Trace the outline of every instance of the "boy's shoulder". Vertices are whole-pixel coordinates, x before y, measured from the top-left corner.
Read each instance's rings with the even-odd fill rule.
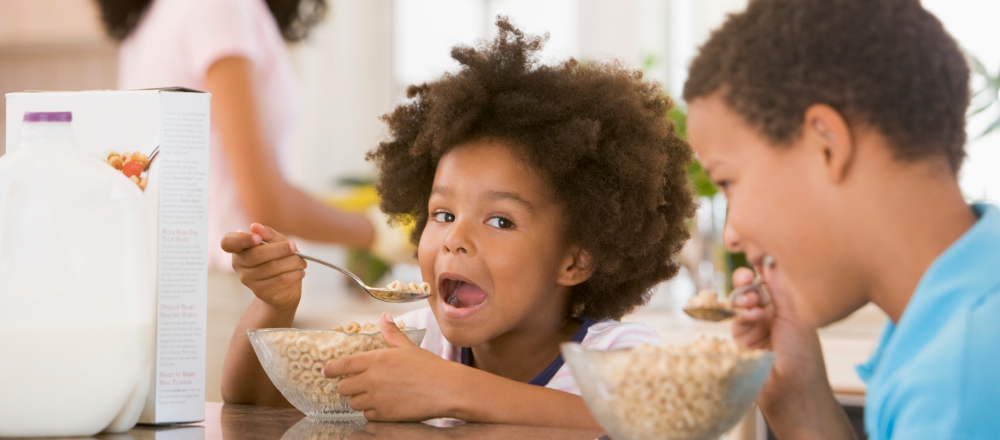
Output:
[[[589,327],[588,331],[581,344],[589,349],[605,351],[621,349],[644,345],[661,346],[662,344],[658,334],[652,329],[644,324],[633,322],[621,322],[613,320],[596,321]]]
[[[880,433],[873,438],[908,438],[912,435],[924,438],[993,438],[1000,429],[1000,418],[995,417],[995,411],[1000,405],[1000,376],[997,371],[1000,361],[1000,296],[1000,283],[970,301],[962,302],[938,325],[926,321],[923,326],[937,328],[908,361],[884,376],[877,388],[869,390],[866,414],[874,416],[868,427]],[[888,348],[886,354],[891,356],[907,351],[901,347]]]

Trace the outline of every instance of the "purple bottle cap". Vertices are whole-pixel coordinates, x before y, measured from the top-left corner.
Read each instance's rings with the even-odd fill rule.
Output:
[[[72,122],[72,112],[25,112],[23,122]]]

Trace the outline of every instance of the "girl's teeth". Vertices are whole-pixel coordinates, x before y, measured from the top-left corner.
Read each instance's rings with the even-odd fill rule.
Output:
[[[456,296],[451,296],[447,298],[446,302],[450,305],[454,307],[457,307],[459,302]]]

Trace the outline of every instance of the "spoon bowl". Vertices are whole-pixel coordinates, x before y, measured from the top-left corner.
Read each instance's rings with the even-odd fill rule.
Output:
[[[716,322],[731,318],[735,315],[735,310],[731,308],[719,307],[685,307],[683,310],[686,314],[698,320]],[[750,291],[757,291],[761,297],[762,303],[766,303],[770,300],[768,294],[765,289],[763,277],[758,276],[749,284],[734,290],[730,296],[731,302],[735,302],[736,298]]]

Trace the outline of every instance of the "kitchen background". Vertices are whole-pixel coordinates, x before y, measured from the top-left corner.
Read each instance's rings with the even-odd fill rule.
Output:
[[[451,46],[493,36],[495,15],[506,14],[526,32],[552,34],[544,52],[550,61],[571,56],[583,60],[613,57],[645,71],[650,79],[663,83],[671,95],[680,95],[688,64],[698,46],[729,13],[744,8],[747,0],[330,0],[328,15],[307,40],[291,47],[305,104],[296,131],[290,180],[304,189],[342,207],[370,203],[362,185],[374,177],[374,168],[363,159],[384,133],[378,117],[402,100],[406,85],[431,80],[458,65],[448,57]],[[104,35],[97,8],[91,0],[0,0],[0,91],[115,89],[118,47]],[[924,0],[922,4],[936,14],[980,67],[974,75],[974,109],[986,108],[969,119],[969,155],[959,179],[968,200],[1000,201],[1000,44],[1000,3],[993,0]],[[698,332],[727,334],[725,325],[695,323],[678,312],[678,306],[698,288],[725,290],[725,273],[733,263],[717,244],[725,213],[725,198],[706,187],[693,229],[692,243],[685,251],[685,268],[676,279],[657,288],[650,305],[627,318],[644,322],[659,330],[665,341],[680,341]],[[415,306],[378,304],[350,289],[341,275],[316,267],[307,276],[297,326],[326,327],[351,321],[375,321],[382,309],[398,314]],[[875,308],[867,308],[822,332],[831,382],[846,405],[861,404],[864,388],[850,367],[868,357],[885,317]],[[232,277],[212,273],[209,286],[208,401],[221,401],[218,386],[222,360],[236,322],[253,296]],[[367,255],[317,243],[300,243],[301,250],[335,262],[348,263],[372,278],[420,278],[415,266],[383,267]],[[0,107],[0,129],[4,129],[4,107]],[[6,149],[0,136],[0,154]]]

